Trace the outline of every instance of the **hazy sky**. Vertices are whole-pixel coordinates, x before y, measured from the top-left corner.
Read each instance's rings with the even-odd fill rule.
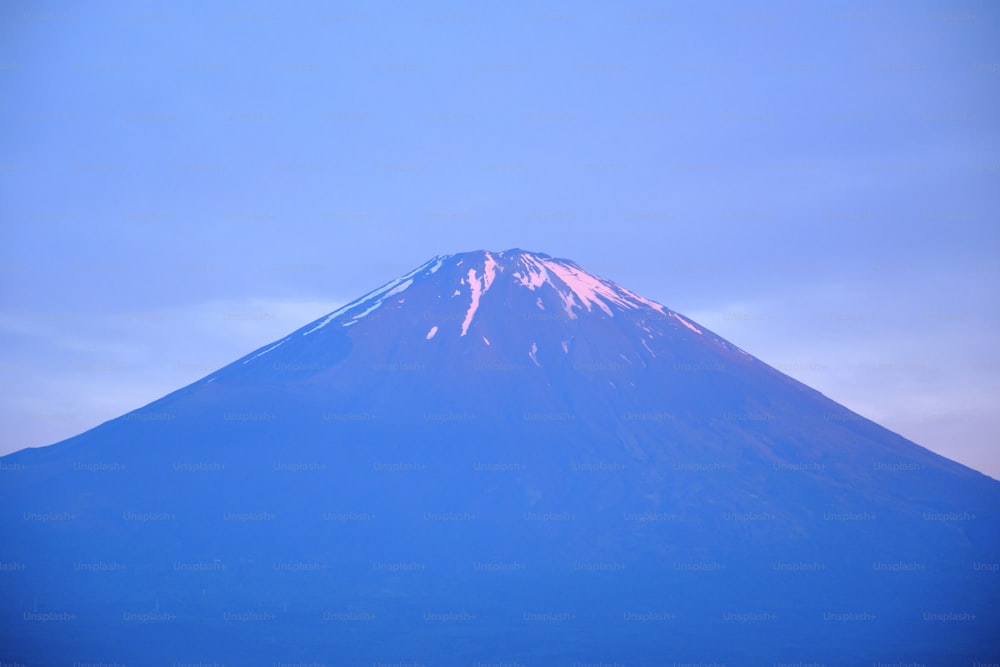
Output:
[[[441,253],[519,247],[565,257],[691,317],[771,364],[918,443],[1000,478],[1000,31],[1000,6],[993,2],[457,2],[87,2],[9,0],[0,8],[0,453],[54,442],[150,402]]]

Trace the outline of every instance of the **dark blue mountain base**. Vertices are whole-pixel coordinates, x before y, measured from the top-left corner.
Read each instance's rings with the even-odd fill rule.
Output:
[[[85,664],[565,665],[986,664],[1000,662],[1000,483],[894,435],[768,366],[692,321],[557,259],[515,251],[438,257],[405,277],[159,401],[55,446],[21,451],[0,459],[0,662],[30,665]]]

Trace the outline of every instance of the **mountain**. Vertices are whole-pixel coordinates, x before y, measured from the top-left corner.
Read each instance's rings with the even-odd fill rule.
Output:
[[[439,256],[330,314],[170,395],[73,438],[0,458],[0,661],[5,664],[282,665],[947,665],[1000,663],[1000,483],[898,436],[767,365],[698,323],[563,259],[516,249]]]

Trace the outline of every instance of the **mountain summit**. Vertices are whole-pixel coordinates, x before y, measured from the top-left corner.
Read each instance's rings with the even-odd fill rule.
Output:
[[[669,313],[665,308],[609,281],[587,272],[570,260],[554,259],[547,255],[513,249],[494,253],[484,251],[437,257],[331,314],[304,333],[311,333],[336,319],[344,327],[352,326],[390,300],[398,304],[405,302],[405,298],[392,299],[417,284],[416,293],[434,290],[434,297],[450,312],[461,306],[465,311],[457,331],[460,336],[467,336],[482,304],[484,313],[490,312],[489,302],[496,297],[487,295],[496,284],[494,295],[500,293],[502,298],[517,293],[523,298],[530,298],[537,309],[565,319],[576,319],[588,313],[600,312],[610,318],[627,311],[650,309],[664,316]],[[494,311],[518,310],[520,303],[508,301],[498,306],[492,306]],[[672,314],[694,331],[699,331],[677,315]],[[449,294],[443,288],[453,285],[455,289]],[[532,294],[519,294],[515,287]],[[443,269],[436,280],[432,276]]]
[[[248,364],[287,343],[315,335],[318,339],[345,333],[353,340],[364,338],[373,330],[390,329],[394,343],[401,344],[414,338],[435,342],[432,346],[461,346],[462,351],[500,344],[496,356],[519,356],[512,345],[533,335],[541,340],[532,340],[520,356],[538,367],[538,344],[548,342],[556,331],[570,337],[557,341],[558,355],[569,356],[572,339],[595,319],[618,319],[618,328],[647,347],[657,334],[643,323],[662,319],[670,326],[704,336],[703,330],[685,318],[606,279],[584,271],[572,261],[515,249],[498,252],[480,251],[437,257],[282,339],[250,354],[240,362]],[[727,349],[736,349],[711,333],[707,338]],[[344,332],[354,326],[359,333]],[[623,325],[631,322],[633,331]]]
[[[1000,482],[933,453],[873,423],[769,366],[690,319],[565,260],[515,249],[439,256],[306,326],[139,410],[50,447],[24,450],[0,459],[0,619],[0,658],[27,664],[67,662],[177,663],[512,664],[828,664],[997,662],[1000,615]]]

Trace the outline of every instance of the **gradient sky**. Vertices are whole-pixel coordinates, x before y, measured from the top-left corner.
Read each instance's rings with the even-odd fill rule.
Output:
[[[79,3],[12,0],[0,10],[0,453],[55,442],[159,398],[441,253],[519,247],[566,258],[693,318],[780,369],[924,446],[1000,478],[1000,17],[996,2],[450,2],[150,2],[139,0]]]

